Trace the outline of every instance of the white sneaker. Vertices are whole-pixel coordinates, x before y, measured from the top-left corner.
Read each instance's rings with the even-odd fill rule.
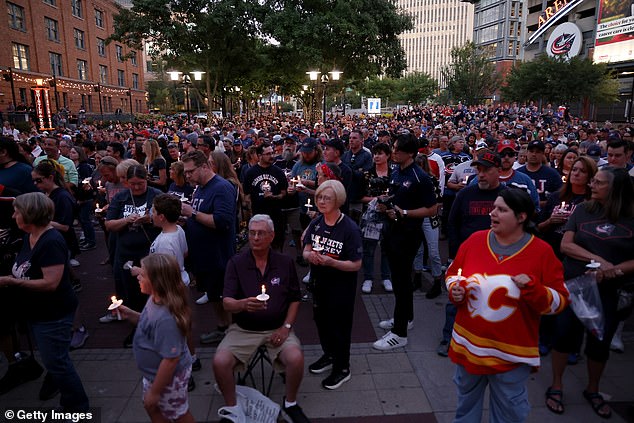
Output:
[[[371,280],[365,280],[362,285],[362,289],[361,287],[362,292],[367,294],[371,293],[372,289],[373,281]]]
[[[311,273],[309,270],[308,272],[304,277],[302,280],[303,283],[308,284],[310,281]]]
[[[101,317],[99,320],[100,323],[108,323],[119,320],[115,317],[117,316],[112,313],[108,312],[108,313]]]
[[[379,324],[379,327],[385,330],[389,330],[393,329],[394,325],[394,317],[390,319],[381,321]],[[413,329],[414,326],[413,321],[408,321],[407,329],[409,330]]]
[[[391,332],[386,333],[382,338],[373,343],[373,348],[384,351],[391,350],[397,348],[403,347],[407,345],[408,341],[406,337],[401,337],[397,335],[390,331]]]
[[[391,280],[387,279],[386,279],[382,281],[383,285],[384,288],[386,292],[393,292],[393,288]]]
[[[220,407],[218,411],[218,415],[222,421],[224,419],[231,421],[235,423],[246,423],[246,418],[244,412],[241,407],[239,403],[237,405],[229,407],[229,406]]]
[[[624,325],[624,321],[621,321],[617,327],[617,329],[611,341],[610,348],[610,350],[621,353],[624,353],[624,344],[621,336]]]
[[[209,299],[207,293],[205,292],[200,298],[196,300],[196,304],[203,305],[201,304],[205,304],[209,302]]]
[[[70,259],[70,261],[69,262],[72,267],[76,267],[80,266],[80,262],[75,259]]]

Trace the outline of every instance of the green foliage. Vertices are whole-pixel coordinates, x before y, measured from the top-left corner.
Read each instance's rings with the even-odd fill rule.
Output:
[[[412,28],[411,18],[399,12],[392,0],[134,0],[131,9],[120,9],[115,19],[115,31],[108,41],[114,40],[140,50],[143,40],[149,41],[152,55],[167,62],[167,66],[183,71],[201,70],[206,72],[204,92],[208,98],[221,96],[224,87],[240,86],[245,95],[255,98],[276,86],[281,93],[298,93],[301,85],[307,83],[306,71],[312,69],[327,71],[337,68],[343,72],[347,81],[352,82],[383,74],[398,77],[406,67],[405,55],[398,39],[399,33]]]
[[[554,103],[570,103],[586,99],[596,103],[611,103],[618,100],[618,82],[610,73],[606,64],[593,64],[591,59],[576,57],[567,61],[542,55],[529,62],[521,62],[512,68],[506,78],[506,85],[501,89],[505,99],[515,101],[541,100]]]
[[[487,58],[491,55],[485,50],[478,49],[473,42],[468,42],[460,47],[454,47],[451,52],[451,59],[450,63],[442,68],[441,73],[446,83],[447,97],[453,102],[457,102],[461,101],[467,105],[472,105],[481,103],[483,99],[493,94],[498,87],[501,79],[494,66]]]
[[[388,104],[407,103],[420,104],[425,102],[434,97],[438,86],[437,82],[427,74],[421,73],[414,73],[398,79],[386,78],[369,80],[364,86],[360,86],[360,91],[367,97],[377,97],[383,99],[387,107]]]

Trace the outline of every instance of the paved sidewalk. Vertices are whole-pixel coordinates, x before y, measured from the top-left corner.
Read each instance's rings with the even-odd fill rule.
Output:
[[[453,419],[456,397],[452,380],[454,365],[446,358],[439,357],[435,352],[444,318],[444,299],[428,300],[420,292],[415,297],[415,325],[409,336],[409,346],[390,352],[380,352],[372,349],[370,343],[353,344],[351,362],[352,380],[335,391],[325,391],[319,386],[323,375],[315,376],[307,373],[301,387],[299,402],[308,416],[316,421],[354,422],[449,422]],[[148,421],[141,403],[141,381],[131,350],[119,349],[86,349],[73,352],[72,356],[84,383],[93,407],[101,407],[101,422],[131,423]],[[550,359],[546,357],[539,372],[531,377],[529,391],[532,408],[528,421],[543,423],[593,422],[604,421],[596,416],[581,395],[585,380],[585,367],[583,363],[570,367],[566,374],[564,400],[566,412],[560,417],[545,409],[543,396],[550,379]],[[614,408],[623,413],[627,404],[634,401],[634,324],[630,318],[624,334],[626,354],[612,354],[602,385],[602,391],[611,401],[615,401]],[[190,395],[190,407],[197,422],[217,421],[217,410],[222,404],[222,397],[215,392],[211,364],[214,348],[199,348],[198,352],[203,364],[202,371],[194,373],[197,387]],[[36,399],[41,383],[41,379],[28,383],[0,397],[1,407],[50,407],[58,405],[59,397],[44,403]],[[389,317],[393,304],[393,296],[384,294],[363,296],[364,305],[375,328],[379,320]],[[274,401],[281,401],[284,389],[281,379],[276,376],[271,395]],[[318,358],[321,352],[318,345],[307,345],[305,351],[307,364]],[[614,411],[611,422],[618,423],[628,421]],[[376,328],[377,336],[382,335],[384,330]]]

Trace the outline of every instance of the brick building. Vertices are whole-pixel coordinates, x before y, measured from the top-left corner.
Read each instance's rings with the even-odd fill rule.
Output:
[[[0,22],[0,54],[0,111],[7,111],[14,100],[16,105],[33,106],[34,102],[33,88],[39,83],[48,88],[52,113],[65,106],[74,115],[82,108],[89,114],[142,112],[146,110],[142,53],[130,50],[116,41],[106,45],[106,40],[112,33],[117,6],[113,0],[3,0],[6,5],[7,14]]]

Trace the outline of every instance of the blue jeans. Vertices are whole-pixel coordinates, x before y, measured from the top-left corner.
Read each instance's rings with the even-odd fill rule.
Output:
[[[442,340],[445,342],[449,343],[452,337],[453,327],[455,320],[457,312],[457,308],[452,302],[448,302],[445,307],[445,321],[442,332],[443,335]]]
[[[374,261],[375,251],[379,241],[375,240],[363,239],[362,243],[363,245],[363,250],[362,265],[364,276],[364,280],[373,280],[374,268]],[[381,279],[391,279],[391,275],[390,268],[385,248],[382,247],[380,256]]]
[[[44,365],[61,394],[60,404],[65,411],[74,412],[88,411],[89,401],[79,376],[74,367],[69,354],[72,325],[75,313],[73,312],[58,320],[29,322]]]
[[[489,423],[520,423],[525,421],[530,411],[530,405],[528,401],[528,391],[526,386],[531,370],[530,366],[522,365],[512,370],[503,373],[484,375],[474,375],[467,372],[463,366],[457,365],[453,381],[457,385],[458,401],[454,423],[480,423],[482,418],[483,402],[486,386],[489,385],[490,394]]]
[[[432,277],[435,279],[442,277],[442,264],[440,254],[438,240],[439,242],[440,229],[439,227],[433,228],[431,222],[430,218],[426,217],[423,221],[422,227],[425,237],[425,241],[421,243],[414,261],[414,270],[420,273],[423,269],[424,259],[423,259],[425,248],[427,248],[432,272]]]
[[[84,236],[86,242],[93,244],[95,243],[95,232],[92,220],[92,216],[94,205],[92,200],[87,201],[83,202],[79,205],[79,220]]]

